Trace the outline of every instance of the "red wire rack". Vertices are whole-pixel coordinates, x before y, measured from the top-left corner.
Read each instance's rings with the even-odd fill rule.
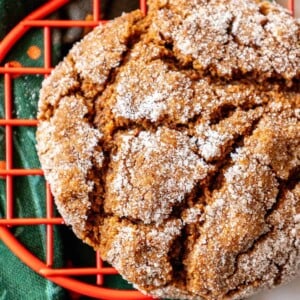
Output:
[[[54,268],[54,226],[61,226],[65,224],[62,218],[53,216],[54,202],[48,184],[46,184],[46,216],[43,218],[21,218],[14,214],[14,178],[17,176],[43,176],[43,171],[40,169],[20,169],[14,168],[13,156],[14,152],[13,139],[13,128],[19,126],[37,126],[37,120],[33,119],[19,119],[13,118],[13,80],[16,75],[21,75],[40,74],[47,76],[51,71],[53,67],[51,64],[51,52],[52,46],[51,33],[54,28],[69,28],[74,27],[91,28],[106,20],[100,20],[100,0],[92,0],[93,13],[93,17],[91,21],[81,20],[60,20],[46,19],[50,14],[56,11],[69,2],[69,0],[50,0],[44,5],[29,15],[15,27],[11,31],[0,43],[0,61],[2,61],[14,46],[19,39],[24,36],[28,30],[34,28],[43,28],[44,58],[43,67],[16,67],[9,63],[0,67],[0,74],[4,76],[4,99],[5,115],[3,119],[0,119],[0,125],[5,129],[5,161],[0,161],[0,180],[5,180],[6,190],[6,197],[5,218],[0,219],[0,239],[7,245],[10,250],[32,269],[42,276],[65,288],[87,296],[105,299],[150,299],[150,297],[145,296],[135,290],[119,290],[103,287],[104,276],[118,274],[114,268],[104,266],[99,254],[99,252],[95,252],[96,260],[95,267],[58,268]],[[46,258],[44,262],[38,258],[26,248],[26,245],[21,244],[13,234],[10,228],[17,226],[36,226],[43,225],[46,227]],[[78,276],[89,276],[92,275],[96,276],[96,284],[90,284],[75,278]],[[146,15],[146,0],[140,0],[140,8]]]
[[[53,67],[51,64],[51,51],[52,47],[51,34],[53,28],[88,27],[93,27],[104,21],[100,17],[100,0],[91,0],[93,5],[93,20],[89,21],[83,20],[50,20],[46,17],[56,11],[69,2],[69,0],[49,0],[47,3],[34,12],[29,15],[13,29],[0,43],[0,62],[4,59],[20,38],[30,29],[34,27],[43,28],[44,44],[44,63],[43,67],[16,67],[8,63],[0,67],[0,75],[4,75],[4,97],[5,115],[3,119],[0,119],[0,126],[4,127],[5,133],[5,161],[0,161],[0,180],[5,180],[6,188],[6,205],[5,210],[6,214],[5,218],[0,219],[0,238],[11,250],[18,257],[32,269],[42,276],[65,288],[87,296],[105,299],[152,299],[134,290],[119,290],[107,288],[103,286],[104,276],[117,274],[116,269],[109,267],[105,267],[100,257],[99,252],[95,252],[96,260],[95,267],[68,268],[54,268],[54,254],[53,252],[55,240],[54,235],[54,226],[64,226],[63,218],[53,216],[54,203],[49,187],[46,183],[46,217],[42,218],[21,218],[14,214],[14,178],[17,176],[43,176],[42,169],[18,169],[14,168],[13,157],[14,150],[13,143],[13,128],[19,126],[37,126],[37,120],[31,119],[19,119],[13,118],[13,101],[12,84],[14,76],[19,75],[41,74],[47,76],[51,71]],[[46,226],[46,260],[42,261],[21,244],[11,231],[11,227],[18,226],[36,226],[41,225]],[[85,275],[92,275],[96,276],[96,284],[89,284],[79,280],[75,277]],[[287,0],[287,7],[294,13],[295,7],[295,0]],[[140,0],[140,8],[145,15],[146,13],[146,0]]]

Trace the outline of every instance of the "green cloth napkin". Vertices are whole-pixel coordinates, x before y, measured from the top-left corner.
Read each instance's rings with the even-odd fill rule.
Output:
[[[0,0],[0,40],[3,38],[10,29],[21,20],[29,13],[43,3],[44,3],[48,0],[19,0],[15,1],[9,0]]]
[[[0,239],[0,300],[65,300],[72,299],[69,292],[40,276],[24,264],[8,249]],[[18,217],[46,217],[45,196],[45,183],[42,176],[18,176],[13,179],[14,202],[15,206],[14,215]],[[84,244],[75,237],[71,230],[63,226],[54,226],[55,245],[54,254],[55,267],[63,267],[69,265],[76,267],[95,267],[95,253],[90,247]],[[38,75],[21,75],[13,79],[13,117],[21,119],[34,119],[36,116],[39,91],[44,76]],[[43,34],[41,29],[32,29],[13,47],[1,65],[10,60],[25,66],[36,67],[43,66]],[[35,127],[13,127],[13,168],[41,168],[36,152]],[[47,0],[0,0],[0,41],[6,35],[8,31],[34,9]],[[18,226],[11,229],[16,238],[22,243],[35,255],[44,262],[46,258],[46,228],[43,224],[38,226]],[[118,275],[104,277],[104,286],[121,289],[128,289],[132,287]],[[55,44],[52,50],[52,61],[53,65],[60,61],[70,45]],[[6,190],[6,181],[0,178],[0,218],[5,217]],[[1,74],[0,79],[0,118],[4,118],[5,114],[4,99],[4,80]],[[5,128],[0,125],[0,160],[5,160]],[[108,10],[107,18],[112,17],[117,13],[107,6],[109,2],[103,0],[101,4]],[[95,276],[79,278],[89,283],[95,283]],[[56,31],[57,37],[53,40],[62,41],[64,32]],[[133,1],[136,7],[139,1]],[[122,0],[123,8],[127,6]],[[90,299],[87,297],[80,297],[80,299]]]

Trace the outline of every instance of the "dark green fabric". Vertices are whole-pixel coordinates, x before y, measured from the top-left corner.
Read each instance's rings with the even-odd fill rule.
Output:
[[[67,299],[66,291],[40,276],[25,265],[0,241],[0,300],[34,300],[45,299],[58,300]],[[45,201],[40,201],[45,199],[45,182],[41,176],[21,176],[14,178],[13,187],[15,206],[14,216],[25,217],[46,217]],[[30,119],[35,118],[39,91],[43,77],[34,75],[23,75],[13,79],[13,118],[19,118]],[[14,127],[13,132],[14,158],[14,168],[39,168],[40,164],[35,149],[35,127]],[[7,32],[19,21],[33,9],[46,1],[44,0],[33,0],[22,1],[0,0],[0,38],[4,37]],[[40,28],[29,32],[13,49],[6,58],[6,61],[17,61],[25,66],[43,66],[43,52],[39,59],[31,59],[26,52],[33,45],[38,47],[43,51],[43,37]],[[45,261],[46,251],[46,226],[40,226],[23,226],[15,227],[11,230],[18,239],[22,243],[41,260]],[[60,233],[56,227],[54,233],[56,241],[54,251],[55,255],[54,260],[58,267],[63,265],[63,245]],[[6,190],[5,180],[0,179],[0,218],[5,212]],[[5,160],[5,132],[3,127],[0,127],[0,159]],[[0,117],[4,119],[4,84],[2,75],[0,82]],[[57,56],[59,48],[57,47],[53,53]]]
[[[16,0],[18,1],[10,0],[0,0],[0,40],[4,37],[7,32],[17,23],[22,19],[29,13],[43,3],[44,3],[48,0]]]

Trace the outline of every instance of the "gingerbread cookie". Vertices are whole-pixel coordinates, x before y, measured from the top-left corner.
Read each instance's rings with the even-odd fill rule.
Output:
[[[144,17],[140,11],[131,12],[96,28],[73,47],[67,56],[44,82],[40,94],[37,137],[37,149],[46,178],[50,184],[58,208],[65,221],[83,241],[100,251],[102,258],[112,264],[122,276],[143,292],[158,297],[189,299],[239,299],[247,297],[264,288],[270,288],[288,281],[297,275],[300,261],[300,65],[300,23],[278,4],[253,0],[237,1],[233,0],[149,0],[148,14]]]

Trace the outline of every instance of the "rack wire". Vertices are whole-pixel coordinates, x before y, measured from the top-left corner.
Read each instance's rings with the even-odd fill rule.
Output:
[[[5,217],[0,220],[0,238],[10,249],[19,258],[32,269],[42,276],[65,288],[87,296],[105,299],[151,299],[135,290],[119,290],[103,287],[104,276],[118,274],[114,268],[104,266],[99,253],[95,252],[96,260],[95,267],[59,268],[54,268],[54,226],[65,226],[62,218],[54,216],[54,202],[48,184],[46,184],[46,216],[39,218],[22,218],[14,214],[14,178],[18,176],[43,176],[43,171],[39,169],[28,169],[14,168],[13,156],[14,152],[13,139],[13,127],[36,126],[38,121],[34,119],[18,119],[13,117],[13,80],[16,75],[25,75],[38,74],[47,76],[53,68],[51,64],[51,52],[52,46],[51,35],[53,28],[93,27],[104,21],[100,17],[100,0],[91,0],[93,5],[92,20],[60,20],[46,19],[50,14],[56,11],[69,2],[69,0],[49,0],[48,2],[29,15],[14,28],[10,32],[0,43],[0,63],[4,59],[20,38],[24,36],[28,30],[35,27],[43,29],[44,59],[43,67],[17,66],[8,63],[0,67],[0,75],[4,75],[4,98],[5,116],[0,120],[0,124],[5,130],[5,160],[0,161],[0,180],[5,180],[6,190],[6,198]],[[46,228],[46,258],[43,262],[32,253],[13,235],[11,228],[18,226],[37,226],[43,224]],[[96,284],[90,284],[75,278],[89,275],[96,276]],[[287,0],[287,6],[294,14],[295,6],[295,0]],[[146,15],[147,4],[146,0],[140,0],[140,9]]]

